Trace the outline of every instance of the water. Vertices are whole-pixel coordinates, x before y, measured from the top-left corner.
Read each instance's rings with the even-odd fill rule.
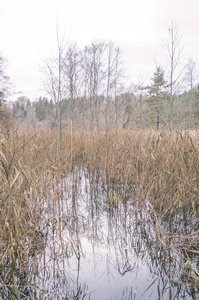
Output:
[[[180,249],[166,237],[168,229],[164,224],[159,224],[157,215],[147,200],[142,204],[136,203],[130,195],[122,199],[123,192],[121,187],[111,189],[104,185],[97,176],[89,176],[88,172],[75,172],[68,178],[63,180],[57,190],[52,189],[47,200],[43,206],[43,227],[39,229],[41,234],[37,249],[34,250],[28,261],[28,269],[21,280],[23,294],[22,299],[55,299],[116,300],[149,299],[194,299],[194,292],[189,286],[189,282],[183,281],[182,273],[184,260]],[[5,292],[2,299],[7,299]]]

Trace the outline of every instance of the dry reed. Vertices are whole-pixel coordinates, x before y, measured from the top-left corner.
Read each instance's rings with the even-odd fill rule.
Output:
[[[39,228],[44,228],[41,210],[54,186],[58,186],[60,179],[69,174],[74,167],[87,167],[90,173],[97,172],[106,186],[111,187],[122,185],[123,199],[131,197],[132,201],[136,201],[140,206],[148,201],[159,219],[156,224],[157,242],[159,233],[158,224],[162,222],[177,222],[176,217],[183,215],[184,220],[194,219],[198,223],[199,209],[199,163],[199,144],[198,133],[178,132],[171,134],[167,132],[123,130],[117,131],[79,131],[63,130],[61,144],[57,155],[57,139],[55,130],[18,130],[14,129],[7,132],[2,132],[0,138],[0,262],[1,284],[9,287],[11,294],[20,299],[15,278],[26,269],[28,258],[33,251],[39,251],[44,242]],[[175,233],[171,232],[167,235],[174,239],[177,246],[181,247],[186,253],[193,253],[198,251],[198,230],[191,235],[177,231],[181,221],[177,223]],[[198,280],[197,270],[195,270],[194,280]]]

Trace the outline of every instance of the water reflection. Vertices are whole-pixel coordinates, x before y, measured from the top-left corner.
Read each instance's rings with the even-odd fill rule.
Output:
[[[21,295],[21,299],[87,299],[97,300],[164,299],[195,299],[197,291],[187,277],[183,277],[183,270],[186,259],[184,252],[175,241],[175,238],[170,238],[179,228],[176,218],[181,218],[181,234],[190,233],[195,230],[197,225],[193,219],[186,225],[183,216],[174,216],[169,223],[159,216],[147,200],[142,203],[134,201],[131,197],[132,193],[125,193],[125,202],[122,198],[123,192],[122,187],[112,188],[106,186],[101,180],[97,172],[91,174],[86,170],[73,170],[71,176],[60,182],[55,182],[46,200],[42,205],[42,221],[34,245],[30,246],[29,257],[24,272],[16,273],[17,281]],[[11,294],[8,287],[1,285],[1,299],[10,299]],[[197,267],[198,262],[197,256],[192,254],[192,263]]]

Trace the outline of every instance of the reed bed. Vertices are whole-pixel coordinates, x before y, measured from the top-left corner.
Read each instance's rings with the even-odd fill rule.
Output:
[[[186,208],[188,213],[193,216],[198,216],[199,176],[198,160],[199,156],[199,140],[197,132],[194,137],[188,133],[174,132],[172,136],[168,132],[145,131],[140,132],[128,130],[116,132],[100,132],[92,133],[88,132],[78,133],[73,133],[73,144],[72,151],[73,161],[79,161],[93,169],[99,169],[100,175],[107,184],[112,185],[116,183],[120,183],[128,187],[133,187],[136,192],[136,198],[141,201],[148,199],[154,206],[154,208],[164,212],[165,216],[176,212],[176,208]]]
[[[125,130],[113,131],[95,131],[63,130],[61,136],[57,137],[57,132],[52,130],[19,130],[15,128],[8,131],[1,130],[0,141],[0,271],[1,275],[0,284],[7,287],[13,298],[20,299],[20,295],[16,280],[27,267],[28,259],[33,251],[37,252],[43,247],[44,235],[40,229],[44,227],[42,215],[42,207],[52,191],[58,195],[58,188],[61,179],[67,176],[75,167],[87,168],[91,174],[97,174],[101,179],[105,188],[113,189],[117,186],[121,186],[123,202],[129,200],[136,202],[138,207],[148,203],[155,218],[157,233],[157,244],[161,233],[157,224],[175,224],[167,234],[167,239],[170,239],[175,247],[180,247],[189,267],[189,275],[194,283],[195,288],[198,283],[198,270],[191,265],[191,254],[199,254],[199,230],[193,231],[181,228],[181,219],[188,223],[199,222],[199,132],[184,132],[148,131]],[[55,205],[59,205],[58,201]]]

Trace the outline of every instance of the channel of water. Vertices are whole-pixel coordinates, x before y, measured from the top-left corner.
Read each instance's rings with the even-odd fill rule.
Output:
[[[35,293],[38,299],[68,299],[103,300],[152,299],[194,299],[181,277],[183,261],[180,255],[178,248],[171,244],[166,245],[166,229],[162,225],[158,230],[162,232],[157,242],[157,217],[146,200],[144,204],[135,203],[131,197],[124,201],[114,189],[108,189],[100,181],[90,177],[87,172],[80,172],[65,180],[60,187],[62,193],[61,210],[55,204],[52,212],[52,197],[50,197],[46,207],[46,216],[51,219],[50,214],[56,218],[53,227],[49,224],[46,234],[46,241],[45,248],[38,256],[38,263],[35,273],[35,266],[33,272],[35,274],[34,281],[30,278],[32,285],[36,285]]]

